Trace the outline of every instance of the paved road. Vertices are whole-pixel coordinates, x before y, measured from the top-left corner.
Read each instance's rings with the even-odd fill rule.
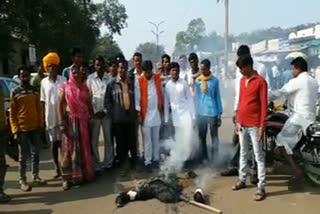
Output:
[[[0,205],[0,213],[11,214],[107,214],[115,213],[116,214],[178,214],[207,214],[208,212],[191,206],[184,203],[172,204],[170,205],[161,203],[156,200],[152,200],[145,202],[138,202],[132,203],[121,209],[116,209],[114,203],[116,195],[119,191],[125,190],[134,187],[136,183],[151,176],[143,173],[132,173],[127,177],[120,177],[118,171],[105,174],[94,182],[66,192],[61,191],[61,180],[50,180],[53,174],[53,165],[50,160],[48,152],[43,152],[41,164],[41,176],[49,181],[48,185],[44,187],[34,187],[33,191],[29,193],[24,193],[19,190],[17,179],[17,163],[10,162],[11,166],[7,175],[6,190],[13,198],[12,202],[6,205]],[[308,191],[301,193],[291,193],[287,191],[286,181],[288,177],[280,175],[272,175],[268,176],[268,197],[265,201],[258,203],[252,201],[252,196],[255,190],[253,186],[238,192],[232,192],[231,187],[237,178],[223,178],[218,176],[217,169],[206,168],[196,171],[202,174],[207,174],[199,182],[204,183],[206,192],[209,196],[211,205],[220,209],[227,214],[276,214],[280,213],[301,214],[320,214],[320,188],[308,187]],[[230,122],[230,118],[225,118],[220,133],[223,142],[227,143],[231,141],[232,131],[232,126]],[[185,193],[190,195],[195,188],[191,186],[185,190]]]

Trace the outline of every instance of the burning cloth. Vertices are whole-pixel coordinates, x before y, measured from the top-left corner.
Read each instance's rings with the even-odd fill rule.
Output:
[[[126,191],[119,194],[116,199],[115,203],[116,203],[117,207],[122,207],[131,201],[143,201],[156,198],[157,199],[164,203],[176,203],[181,201],[182,192],[185,187],[190,185],[190,181],[197,176],[194,172],[188,172],[187,174],[179,177],[175,174],[171,174],[166,177],[163,175],[152,179],[145,182],[139,187],[135,190]],[[199,195],[199,192],[195,194]]]

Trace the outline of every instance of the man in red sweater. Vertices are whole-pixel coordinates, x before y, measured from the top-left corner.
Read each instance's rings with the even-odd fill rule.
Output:
[[[246,178],[247,172],[249,147],[250,139],[253,145],[254,154],[258,169],[258,177],[259,181],[258,186],[258,190],[254,196],[254,201],[260,201],[264,199],[266,195],[265,188],[266,171],[265,168],[265,157],[263,151],[263,144],[262,142],[265,124],[265,120],[267,115],[267,84],[264,78],[257,73],[253,68],[253,59],[249,54],[238,58],[237,64],[243,76],[240,83],[240,93],[238,110],[237,114],[238,118],[238,126],[240,145],[240,158],[239,177],[239,181],[233,186],[233,190],[239,190],[246,187]]]

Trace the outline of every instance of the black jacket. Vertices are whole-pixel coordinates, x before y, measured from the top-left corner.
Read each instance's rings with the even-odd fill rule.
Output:
[[[107,86],[105,97],[105,107],[110,114],[112,118],[112,122],[116,124],[127,123],[135,123],[136,121],[136,115],[134,97],[134,88],[132,82],[135,82],[129,79],[129,90],[130,106],[129,110],[125,110],[123,102],[122,93],[122,88],[118,78],[114,78]]]

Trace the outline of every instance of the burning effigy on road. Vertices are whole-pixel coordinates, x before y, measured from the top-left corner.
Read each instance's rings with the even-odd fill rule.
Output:
[[[222,213],[221,211],[212,207],[205,205],[207,196],[204,195],[204,191],[200,188],[196,189],[193,195],[193,200],[183,194],[183,190],[193,184],[194,184],[194,179],[197,178],[197,174],[192,171],[187,172],[179,174],[171,173],[167,175],[163,174],[156,177],[148,180],[144,182],[140,185],[134,189],[127,191],[121,192],[116,198],[115,202],[118,207],[122,207],[131,202],[136,201],[144,201],[152,199],[157,199],[164,203],[177,203],[183,201],[190,204],[218,213]]]

